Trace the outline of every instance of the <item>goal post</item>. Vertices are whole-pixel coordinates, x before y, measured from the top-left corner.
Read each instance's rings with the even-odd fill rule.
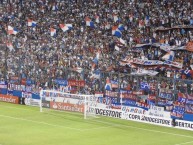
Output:
[[[84,119],[87,119],[89,115],[90,116],[95,117],[96,112],[95,110],[98,98],[94,95],[93,95],[73,94],[54,90],[41,90],[40,93],[40,112],[44,112],[44,109],[49,110],[51,109],[56,110],[63,111],[78,112],[84,114]]]

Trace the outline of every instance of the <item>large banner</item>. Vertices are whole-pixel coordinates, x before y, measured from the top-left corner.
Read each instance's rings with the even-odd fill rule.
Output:
[[[19,98],[15,96],[7,95],[0,94],[0,101],[5,102],[17,104],[19,103]]]

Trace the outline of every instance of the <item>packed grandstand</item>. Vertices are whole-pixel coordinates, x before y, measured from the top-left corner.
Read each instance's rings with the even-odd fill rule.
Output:
[[[20,97],[31,97],[38,100],[40,89],[52,89],[67,92],[81,94],[101,94],[100,102],[108,104],[110,108],[119,109],[121,105],[132,106],[148,110],[151,104],[162,107],[174,118],[193,121],[192,112],[193,114],[193,9],[193,0],[120,0],[79,0],[0,0],[0,53],[1,59],[0,63],[1,89],[1,94],[7,94]],[[167,117],[162,115],[158,117]]]

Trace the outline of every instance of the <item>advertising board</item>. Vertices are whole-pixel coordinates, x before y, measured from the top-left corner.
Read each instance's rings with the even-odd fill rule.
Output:
[[[58,110],[70,111],[75,112],[79,112],[83,113],[84,111],[84,106],[82,103],[81,105],[73,104],[68,103],[56,102],[51,101],[50,104],[50,108]]]
[[[130,112],[123,112],[121,118],[123,119],[136,121],[146,123],[158,125],[170,127],[172,126],[172,119],[168,119],[164,118],[156,117],[151,116],[142,114],[128,113]]]
[[[19,98],[15,96],[7,95],[0,94],[0,101],[5,102],[16,104],[20,103],[19,102]]]

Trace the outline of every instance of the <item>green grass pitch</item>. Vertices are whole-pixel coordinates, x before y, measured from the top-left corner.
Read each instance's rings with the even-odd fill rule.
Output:
[[[40,113],[38,107],[32,107],[12,104],[0,102],[0,145],[193,145],[193,132],[177,129],[158,126],[124,120],[102,117],[92,119],[84,120],[83,118],[83,114],[74,113],[70,112],[65,112],[47,111]]]

